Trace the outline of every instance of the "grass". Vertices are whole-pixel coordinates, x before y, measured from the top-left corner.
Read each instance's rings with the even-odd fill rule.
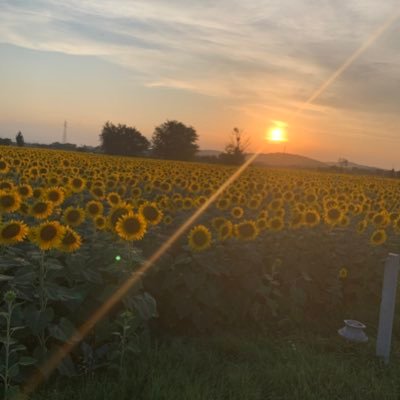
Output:
[[[262,338],[243,338],[232,336],[227,336],[204,339],[174,339],[168,343],[148,346],[135,359],[129,360],[129,364],[122,374],[118,375],[108,372],[98,373],[91,377],[84,377],[67,380],[58,380],[49,384],[33,396],[33,400],[81,400],[86,399],[106,400],[110,399],[177,400],[230,400],[337,399],[344,400],[369,399],[373,400],[397,399],[400,392],[400,363],[393,357],[389,366],[384,366],[374,355],[374,341],[363,345],[355,345],[349,344],[336,337],[327,339],[315,337],[297,335],[280,339]]]

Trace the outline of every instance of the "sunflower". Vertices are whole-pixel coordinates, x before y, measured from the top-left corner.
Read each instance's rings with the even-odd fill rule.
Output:
[[[13,182],[7,180],[3,180],[1,181],[0,182],[0,190],[3,191],[11,191],[15,189],[15,186]]]
[[[163,223],[167,225],[170,225],[172,223],[173,219],[171,216],[172,215],[165,215],[163,219]]]
[[[0,245],[11,245],[15,244],[24,240],[28,233],[29,229],[27,225],[20,221],[12,220],[0,226]]]
[[[283,207],[283,203],[281,199],[273,199],[268,205],[268,209],[272,211],[276,211],[282,208]]]
[[[90,217],[94,218],[99,215],[103,213],[104,208],[103,204],[100,201],[92,200],[87,203],[85,208],[87,213]]]
[[[79,177],[74,177],[76,178],[71,178],[69,181],[69,186],[71,190],[75,193],[79,193],[83,191],[85,188],[85,180]]]
[[[304,212],[304,224],[309,227],[314,227],[318,225],[320,221],[320,215],[314,210],[308,210]]]
[[[218,240],[223,241],[227,240],[228,238],[232,236],[233,230],[233,224],[229,221],[227,221],[221,225],[218,230]]]
[[[82,240],[79,234],[69,227],[67,226],[65,229],[65,233],[59,245],[59,249],[62,251],[67,252],[73,252],[80,248],[81,244],[82,244]]]
[[[120,195],[118,193],[114,192],[110,192],[107,196],[107,200],[110,205],[111,206],[113,207],[118,205],[120,204],[122,200]]]
[[[26,199],[32,197],[33,193],[33,189],[32,189],[31,185],[27,184],[23,184],[18,187],[17,190],[20,196],[24,199]]]
[[[30,214],[34,217],[38,219],[42,219],[47,218],[53,213],[54,206],[52,205],[54,204],[49,201],[45,201],[39,200],[31,206],[30,210]]]
[[[146,231],[147,227],[147,223],[145,218],[140,213],[136,214],[131,211],[125,215],[124,215],[119,218],[117,223],[115,229],[118,235],[122,238],[126,240],[138,240],[142,239]]]
[[[333,226],[339,224],[339,223],[342,218],[343,214],[339,207],[333,207],[326,210],[326,212],[324,218],[325,218],[325,222],[329,225]]]
[[[195,205],[198,207],[202,206],[207,200],[207,197],[203,195],[201,195],[196,198],[195,199]]]
[[[46,189],[43,195],[43,198],[48,201],[52,202],[54,206],[58,206],[62,204],[64,200],[65,196],[65,193],[63,189],[59,187],[51,187],[47,189]]]
[[[33,198],[38,199],[40,199],[42,197],[43,193],[43,189],[41,187],[37,187],[33,189]]]
[[[374,215],[371,220],[374,225],[379,228],[383,228],[387,226],[390,222],[390,218],[387,212],[385,211],[381,211],[381,212],[374,214]]]
[[[236,206],[231,209],[231,213],[232,217],[239,219],[243,216],[244,212],[242,207]]]
[[[400,234],[400,217],[398,218],[392,222],[392,225],[394,230],[396,234]]]
[[[68,206],[64,211],[63,216],[63,222],[67,225],[74,227],[76,227],[82,224],[85,218],[85,213],[83,209],[79,207]]]
[[[93,196],[99,200],[100,200],[104,199],[105,195],[104,189],[101,187],[95,187],[90,190],[92,191],[90,191]]]
[[[183,200],[182,207],[183,205],[183,209],[188,210],[194,207],[194,202],[192,198],[190,197],[185,197]]]
[[[126,214],[128,214],[131,210],[132,212],[132,207],[126,203],[122,202],[118,206],[114,207],[109,211],[108,216],[109,225],[114,228],[119,218]]]
[[[188,243],[190,247],[193,251],[199,252],[204,250],[210,247],[212,237],[211,233],[208,228],[203,225],[196,225],[190,232],[188,236]]]
[[[157,207],[156,203],[152,202],[144,202],[139,208],[139,213],[143,215],[147,222],[153,225],[156,225],[160,223],[162,219],[163,215],[162,211]]]
[[[229,221],[226,218],[222,217],[216,217],[212,219],[211,223],[214,229],[218,230],[222,224],[223,224],[227,221]]]
[[[369,241],[371,245],[376,246],[383,244],[387,239],[387,235],[385,230],[381,229],[373,232],[371,236]]]
[[[259,230],[262,231],[268,228],[268,219],[266,218],[258,218],[256,221],[256,225]]]
[[[284,222],[282,218],[277,216],[272,218],[268,221],[268,226],[270,230],[277,232],[277,231],[281,231],[284,227]]]
[[[17,211],[20,207],[21,202],[21,198],[18,192],[5,192],[1,191],[0,194],[0,212],[9,212],[9,213]]]
[[[338,273],[338,277],[343,280],[347,278],[348,274],[348,269],[346,267],[342,267],[339,271]]]
[[[259,230],[255,222],[251,220],[246,220],[234,226],[234,230],[236,237],[237,237],[242,240],[246,240],[246,241],[255,239],[258,235],[259,234]]]
[[[53,221],[51,222],[47,221],[32,230],[31,240],[43,250],[48,250],[53,248],[57,248],[60,244],[65,232],[65,227],[61,225],[58,221]]]
[[[5,162],[7,161],[1,160],[0,161],[0,174],[6,174],[9,170],[9,165]]]
[[[230,199],[229,199],[225,197],[223,198],[221,198],[217,201],[216,206],[219,210],[227,210],[229,208],[230,204]]]
[[[108,225],[107,223],[107,219],[102,215],[97,215],[94,219],[95,226],[97,230],[103,230],[107,229]]]
[[[366,229],[368,225],[368,221],[366,220],[362,220],[357,223],[356,228],[357,233],[362,234]]]

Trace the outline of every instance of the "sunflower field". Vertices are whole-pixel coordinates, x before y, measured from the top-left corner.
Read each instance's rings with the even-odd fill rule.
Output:
[[[324,172],[272,169],[250,167],[212,203],[187,231],[176,240],[157,262],[60,365],[58,369],[61,374],[76,375],[107,365],[122,366],[126,351],[138,351],[134,339],[137,334],[148,330],[194,334],[230,329],[273,330],[313,327],[336,327],[344,317],[356,317],[374,326],[377,318],[384,261],[388,252],[398,252],[400,245],[400,181],[392,179],[354,176]],[[68,340],[75,330],[218,189],[234,171],[234,167],[147,159],[139,159],[26,148],[0,147],[0,285],[2,296],[0,328],[2,340],[0,372],[5,388],[23,382],[28,372],[40,365],[40,361]]]

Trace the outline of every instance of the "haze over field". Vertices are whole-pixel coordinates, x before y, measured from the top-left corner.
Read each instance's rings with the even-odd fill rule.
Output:
[[[171,118],[195,127],[200,137],[199,146],[204,149],[223,149],[234,126],[242,128],[251,138],[251,151],[255,151],[264,140],[266,129],[276,120],[287,122],[288,151],[325,161],[345,157],[357,163],[399,169],[400,89],[398,75],[400,64],[400,25],[398,19],[295,120],[291,120],[293,112],[392,15],[399,12],[398,1],[355,0],[327,2],[280,0],[198,2],[178,0],[118,1],[96,0],[59,2],[50,0],[24,1],[9,0],[0,3],[0,74],[2,85],[0,100],[0,137],[12,137],[21,129],[27,142],[39,141],[44,142],[61,141],[64,119],[68,121],[68,140],[78,144],[98,145],[98,136],[105,121],[133,125],[149,138],[155,126]],[[282,144],[269,143],[265,152],[281,152]]]

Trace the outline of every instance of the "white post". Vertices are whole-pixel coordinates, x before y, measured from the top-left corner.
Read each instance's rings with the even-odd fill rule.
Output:
[[[386,365],[389,361],[391,342],[395,305],[397,284],[398,274],[400,266],[400,254],[389,253],[388,257],[385,264],[383,284],[380,309],[378,330],[376,348],[376,355],[383,358]]]

